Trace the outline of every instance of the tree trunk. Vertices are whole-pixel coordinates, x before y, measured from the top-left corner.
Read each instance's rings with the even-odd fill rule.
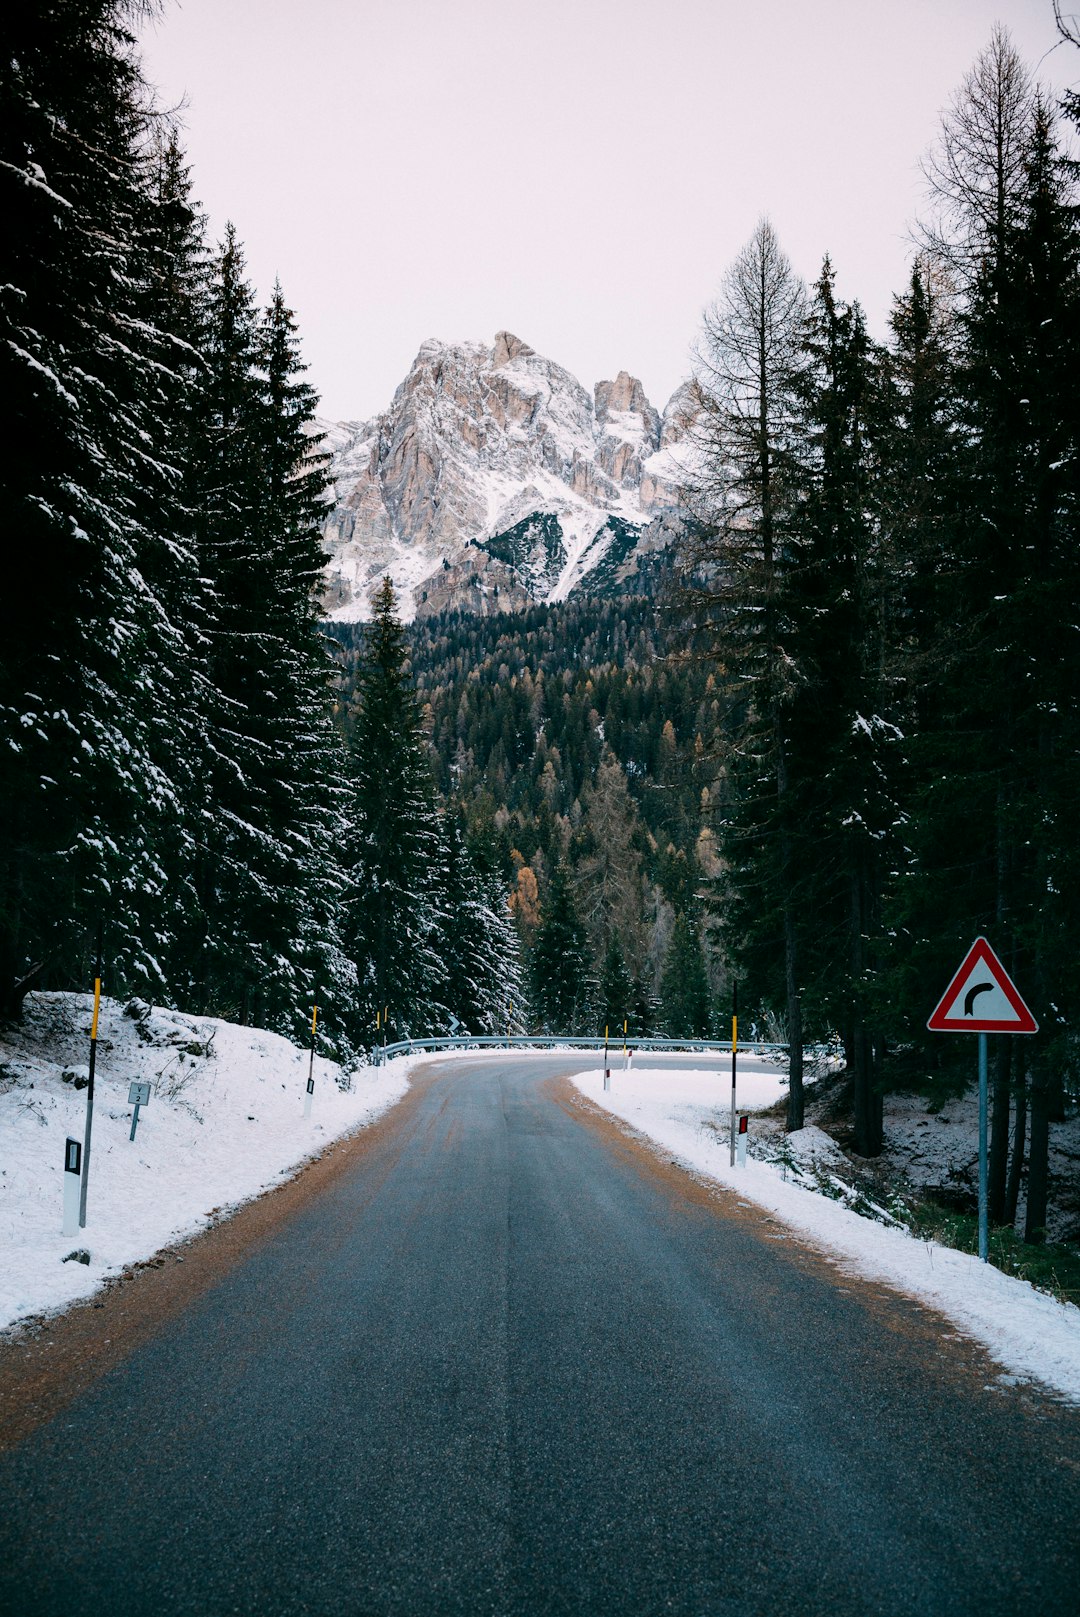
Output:
[[[17,981],[13,981],[4,991],[0,1004],[0,1021],[21,1021],[23,1005],[26,996],[43,975],[48,963],[43,961],[35,965]]]
[[[855,1151],[863,1157],[877,1157],[883,1147],[882,1098],[876,1091],[873,1041],[866,1023],[862,1002],[863,984],[867,964],[866,953],[870,889],[865,860],[861,852],[857,852],[851,874],[851,964],[853,997],[851,1007],[851,1054],[849,1058],[853,1079]]]
[[[1057,1080],[1048,1074],[1043,1064],[1035,1066],[1031,1087],[1031,1116],[1028,1185],[1024,1240],[1038,1245],[1045,1241],[1049,1186],[1048,1150],[1049,1146],[1049,1121],[1057,1106]]]
[[[1008,1160],[1008,1136],[1010,1113],[1010,1093],[1012,1042],[1008,1037],[998,1040],[994,1070],[989,1169],[988,1212],[990,1222],[998,1226],[1005,1222]]]
[[[1021,1070],[1018,1075],[1012,1154],[1007,1181],[1005,1211],[1005,1223],[1011,1227],[1016,1223],[1019,1193],[1023,1170],[1026,1139],[1027,1109],[1027,1075]]]
[[[784,906],[785,971],[789,1052],[789,1079],[786,1128],[789,1133],[804,1127],[803,1036],[801,1003],[797,973],[797,938],[793,905],[789,896],[785,895]]]
[[[804,1127],[803,1046],[803,1024],[798,972],[798,932],[792,892],[793,879],[791,841],[786,823],[788,782],[786,750],[779,715],[774,712],[773,725],[778,812],[781,824],[780,840],[783,929],[784,933],[786,1001],[789,1056],[789,1084],[786,1128],[789,1133]]]

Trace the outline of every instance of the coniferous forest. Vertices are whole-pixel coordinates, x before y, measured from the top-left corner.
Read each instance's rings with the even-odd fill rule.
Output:
[[[928,202],[909,284],[897,291],[886,341],[876,341],[830,259],[806,288],[765,220],[727,271],[698,341],[696,454],[676,567],[658,595],[572,599],[490,619],[448,614],[403,627],[387,582],[365,627],[321,626],[318,607],[327,478],[295,317],[280,286],[261,301],[248,281],[238,232],[208,241],[175,123],[155,106],[118,0],[60,0],[10,16],[0,82],[3,159],[2,387],[9,424],[1,495],[6,545],[0,664],[0,1009],[11,1016],[33,986],[86,988],[100,939],[107,988],[301,1034],[316,1002],[327,1046],[347,1053],[448,1028],[723,1035],[736,982],[746,1024],[790,1044],[789,1128],[803,1126],[803,1049],[831,1043],[843,1053],[856,1151],[881,1151],[883,1092],[930,1072],[966,1080],[969,1052],[922,1032],[934,1002],[973,937],[987,933],[1041,1020],[1040,1039],[995,1041],[991,1215],[1008,1223],[1026,1171],[1028,1238],[1045,1226],[1048,1131],[1076,1090],[1080,891],[1073,820],[1080,783],[1080,243],[1076,97],[1050,105],[999,29],[959,89],[926,164]]]
[[[320,451],[294,317],[279,286],[262,307],[248,282],[237,232],[208,243],[174,124],[154,107],[127,23],[136,13],[115,0],[61,0],[7,17],[0,111],[4,231],[2,385],[9,426],[1,496],[7,560],[1,602],[0,1009],[11,1015],[32,986],[86,988],[100,943],[107,992],[132,992],[300,1035],[318,1002],[325,1039],[341,1052],[375,1043],[374,1010],[394,1034],[429,1031],[453,1013],[485,1028],[500,1024],[516,977],[516,938],[487,878],[474,869],[452,815],[439,812],[386,605],[355,754],[349,755],[335,719],[334,666],[317,618],[327,459]],[[453,960],[438,948],[453,903],[469,915]],[[371,808],[407,781],[403,830]],[[415,946],[403,957],[394,927],[416,928]],[[399,889],[424,890],[419,920]],[[495,949],[507,960],[496,984],[487,956]]]

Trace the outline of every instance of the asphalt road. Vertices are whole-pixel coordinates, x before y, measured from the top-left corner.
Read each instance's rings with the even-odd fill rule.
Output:
[[[912,1303],[845,1278],[732,1197],[709,1193],[575,1104],[550,1079],[568,1063],[552,1057],[444,1065],[403,1104],[367,1155],[251,1251],[216,1286],[0,1461],[0,1610],[7,1614],[370,1614],[374,1617],[683,1614],[724,1617],[836,1614],[1074,1614],[1080,1611],[1080,1417],[1024,1389],[1001,1389],[979,1354]]]

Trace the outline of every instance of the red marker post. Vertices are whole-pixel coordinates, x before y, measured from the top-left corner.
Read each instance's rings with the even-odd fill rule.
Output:
[[[979,1036],[978,1064],[979,1084],[979,1186],[978,1243],[980,1260],[988,1262],[988,1112],[987,1033],[1033,1034],[1038,1032],[1038,1024],[985,937],[979,937],[974,942],[927,1023],[928,1030],[936,1032],[976,1032]]]

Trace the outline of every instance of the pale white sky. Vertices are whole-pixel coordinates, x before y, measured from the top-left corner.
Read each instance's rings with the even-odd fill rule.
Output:
[[[277,275],[298,315],[310,374],[330,418],[366,417],[385,407],[424,338],[485,338],[504,327],[574,372],[586,386],[623,368],[637,374],[659,408],[688,370],[690,344],[727,263],[767,212],[797,269],[811,280],[830,251],[844,296],[861,298],[876,332],[908,271],[908,226],[921,203],[920,159],[954,90],[998,19],[1052,89],[1080,79],[1080,52],[1056,44],[1051,0],[164,0],[164,16],[143,31],[146,72],[168,103],[186,97],[185,123],[196,188],[216,236],[231,217],[246,247],[251,278],[264,299]]]

